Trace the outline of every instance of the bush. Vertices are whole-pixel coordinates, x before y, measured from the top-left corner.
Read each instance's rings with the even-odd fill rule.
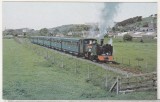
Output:
[[[132,41],[132,36],[128,34],[126,34],[123,36],[123,40],[126,41]]]
[[[143,43],[143,39],[141,39],[140,42]]]

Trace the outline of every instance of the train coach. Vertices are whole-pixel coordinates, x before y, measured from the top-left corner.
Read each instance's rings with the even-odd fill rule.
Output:
[[[39,36],[32,36],[34,37],[30,37],[30,39],[31,43],[32,43],[47,47],[54,49],[55,49],[66,52],[77,55],[77,56],[81,56],[91,60],[103,61],[104,62],[113,61],[113,59],[112,55],[113,49],[111,45],[107,44],[105,45],[101,44],[101,45],[97,43],[97,40],[92,38],[71,38],[59,37],[55,37]]]

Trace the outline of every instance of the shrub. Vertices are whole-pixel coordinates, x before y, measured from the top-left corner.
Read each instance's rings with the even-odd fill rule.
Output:
[[[141,39],[140,42],[143,43],[143,39]]]
[[[123,40],[126,41],[132,41],[132,36],[128,34],[126,34],[123,36]]]

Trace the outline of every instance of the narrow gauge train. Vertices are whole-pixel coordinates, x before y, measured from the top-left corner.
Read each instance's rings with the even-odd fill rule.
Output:
[[[113,47],[109,44],[103,44],[103,39],[101,39],[101,44],[98,44],[96,39],[88,38],[72,38],[58,37],[54,37],[38,36],[31,36],[30,39],[31,43],[37,44],[43,46],[55,49],[66,52],[77,55],[77,56],[81,56],[86,58],[90,60],[93,60],[105,62],[112,62],[113,60],[112,51],[113,53]]]

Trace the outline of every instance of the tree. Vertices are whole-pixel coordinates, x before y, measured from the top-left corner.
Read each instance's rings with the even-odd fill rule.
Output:
[[[147,22],[146,21],[143,25],[143,27],[148,27],[149,26]]]
[[[126,34],[123,36],[123,40],[126,41],[132,41],[132,36],[128,34]]]
[[[25,38],[26,36],[26,32],[25,31],[23,35],[24,35]]]
[[[40,35],[43,36],[47,36],[48,34],[48,29],[46,28],[42,28],[40,31]]]
[[[112,31],[115,32],[116,30],[116,28],[114,27],[112,27]]]
[[[58,34],[60,32],[58,28],[56,28],[53,32],[54,34]]]

